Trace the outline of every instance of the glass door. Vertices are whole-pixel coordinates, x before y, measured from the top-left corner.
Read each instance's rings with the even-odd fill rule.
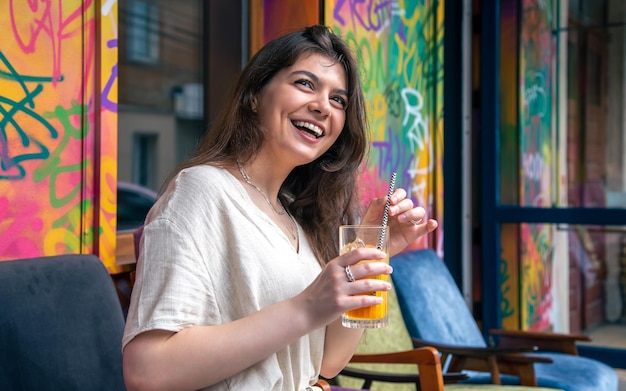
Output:
[[[596,358],[616,368],[626,368],[626,27],[626,5],[620,0],[509,0],[502,0],[495,11],[482,8],[483,31],[489,31],[488,23],[496,24],[497,38],[481,35],[481,160],[480,213],[476,225],[481,235],[479,265],[482,271],[482,322],[485,330],[498,327],[589,335],[593,341],[580,344],[581,354]]]

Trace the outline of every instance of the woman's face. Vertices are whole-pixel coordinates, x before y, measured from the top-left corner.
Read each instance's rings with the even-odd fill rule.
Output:
[[[283,69],[267,84],[255,98],[253,107],[259,115],[260,123],[266,134],[266,140],[262,153],[267,153],[278,162],[285,162],[295,166],[309,163],[325,153],[337,139],[344,127],[347,101],[347,83],[345,71],[341,64],[321,54],[304,54],[290,67]]]

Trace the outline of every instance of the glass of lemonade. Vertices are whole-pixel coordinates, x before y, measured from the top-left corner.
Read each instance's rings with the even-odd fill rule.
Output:
[[[339,239],[340,255],[360,247],[369,247],[373,248],[380,247],[380,250],[387,254],[386,259],[374,260],[364,260],[359,262],[365,262],[376,261],[389,263],[388,238],[387,231],[383,232],[383,226],[350,225],[343,225],[339,227]],[[384,298],[381,304],[359,308],[345,312],[342,316],[342,326],[349,328],[381,328],[387,326],[388,322],[388,291],[378,291],[369,293],[370,294]],[[390,276],[386,274],[381,275],[369,276],[365,278],[389,281]]]

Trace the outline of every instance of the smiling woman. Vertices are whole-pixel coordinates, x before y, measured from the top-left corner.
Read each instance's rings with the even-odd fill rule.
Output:
[[[194,154],[165,181],[162,192],[146,220],[140,244],[137,272],[123,340],[125,377],[128,389],[251,390],[310,390],[320,376],[334,377],[351,358],[364,330],[343,328],[340,315],[347,310],[378,304],[379,298],[362,293],[391,289],[386,280],[368,279],[368,275],[391,274],[391,267],[381,260],[387,255],[374,248],[361,248],[338,256],[338,227],[342,224],[380,224],[387,197],[383,194],[361,215],[356,178],[368,144],[365,107],[356,62],[348,46],[327,27],[318,25],[280,37],[259,50],[242,72],[232,97]],[[389,198],[390,255],[400,252],[411,242],[436,228],[436,221],[429,220],[417,225],[410,222],[423,220],[424,208],[415,208],[404,190],[398,189]],[[349,282],[344,271],[349,265],[356,281]]]

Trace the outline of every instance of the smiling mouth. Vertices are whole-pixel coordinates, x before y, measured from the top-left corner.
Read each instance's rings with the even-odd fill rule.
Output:
[[[293,121],[292,123],[299,129],[304,131],[312,135],[316,138],[321,138],[324,134],[323,130],[317,126],[311,123],[302,121]]]

